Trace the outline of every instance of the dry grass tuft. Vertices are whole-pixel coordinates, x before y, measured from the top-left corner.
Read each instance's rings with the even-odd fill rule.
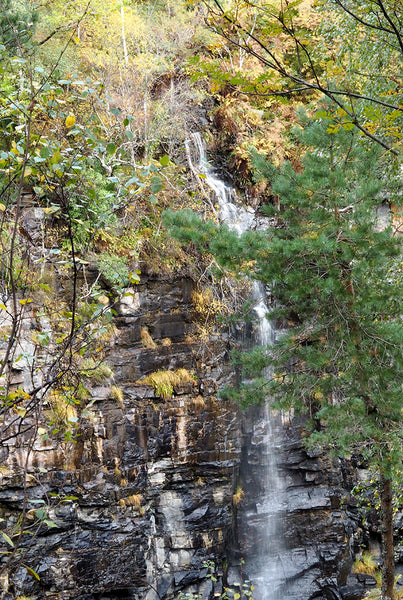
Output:
[[[234,494],[233,495],[232,500],[233,498],[233,504],[236,506],[238,506],[241,502],[244,497],[245,493],[241,486],[239,485],[238,485]]]
[[[133,494],[124,499],[126,500],[126,504],[132,506],[139,508],[143,499],[142,495],[140,494]]]
[[[121,507],[125,508],[129,506],[131,506],[141,511],[142,510],[141,503],[143,499],[142,495],[140,494],[133,494],[125,498],[120,499],[118,503]]]
[[[110,389],[110,397],[123,407],[124,405],[124,394],[122,389],[116,386],[112,386]]]
[[[194,381],[195,376],[186,369],[182,368],[173,371],[157,371],[139,381],[146,385],[151,385],[154,389],[156,396],[166,400],[172,398],[174,391],[174,387]]]
[[[202,408],[205,406],[205,402],[204,398],[200,395],[197,396],[191,399],[191,401],[195,409],[196,408]]]
[[[378,570],[378,566],[376,561],[373,555],[369,551],[364,551],[362,555],[355,560],[353,567],[353,573],[358,573],[370,575],[375,576]]]
[[[153,349],[157,347],[156,343],[152,338],[147,327],[142,327],[140,331],[140,336],[143,346],[148,349]]]

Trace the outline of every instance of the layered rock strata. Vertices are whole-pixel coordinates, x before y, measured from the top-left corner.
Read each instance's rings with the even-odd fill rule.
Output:
[[[133,598],[137,600],[172,599],[186,593],[198,593],[205,599],[221,592],[221,585],[236,583],[234,574],[242,556],[246,563],[241,577],[253,577],[261,537],[267,529],[263,516],[257,513],[264,457],[262,439],[264,413],[258,407],[244,415],[233,405],[217,399],[217,389],[231,380],[227,336],[211,337],[207,344],[193,335],[192,281],[183,278],[167,281],[148,279],[122,299],[115,321],[117,334],[106,358],[115,376],[105,384],[92,386],[87,412],[80,417],[78,434],[74,442],[57,439],[37,439],[31,448],[29,435],[8,440],[1,447],[0,515],[8,525],[17,521],[24,507],[51,505],[48,516],[55,526],[43,524],[23,540],[22,553],[11,580],[6,568],[3,573],[4,598],[11,600],[23,594],[33,599],[86,600]],[[282,425],[278,444],[279,468],[285,484],[279,506],[288,505],[278,532],[285,540],[281,556],[283,572],[282,599],[305,600],[312,597],[327,598],[345,582],[349,563],[349,546],[354,523],[340,504],[343,485],[342,472],[323,455],[308,455],[301,444],[298,423]],[[173,394],[163,394],[143,378],[158,371],[174,371],[184,368],[190,376],[174,384]],[[219,574],[217,583],[206,577],[212,564],[220,567],[227,556],[231,567]],[[240,484],[244,494],[239,504],[232,502]],[[27,565],[37,573],[39,581],[27,569]]]

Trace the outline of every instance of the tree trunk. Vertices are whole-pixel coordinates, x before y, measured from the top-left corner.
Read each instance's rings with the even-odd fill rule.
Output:
[[[393,531],[393,525],[392,482],[390,478],[381,473],[380,478],[381,512],[382,555],[383,562],[382,567],[382,600],[394,600],[394,583],[395,571],[394,554]]]
[[[121,14],[121,28],[122,42],[124,55],[125,65],[128,66],[129,60],[127,46],[125,30],[124,9],[123,1],[121,0],[121,6],[120,10]]]

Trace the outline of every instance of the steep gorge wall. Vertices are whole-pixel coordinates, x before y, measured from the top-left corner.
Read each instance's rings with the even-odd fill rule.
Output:
[[[231,503],[234,475],[239,463],[239,419],[234,407],[218,402],[215,395],[217,388],[229,375],[225,341],[212,342],[205,350],[203,360],[198,355],[198,340],[191,340],[191,281],[184,279],[173,281],[147,281],[122,301],[116,321],[118,332],[107,359],[114,373],[114,384],[123,392],[123,403],[112,397],[110,385],[98,385],[91,389],[92,408],[89,416],[81,421],[77,442],[36,442],[31,452],[27,450],[27,440],[11,439],[3,445],[0,500],[1,516],[16,521],[24,505],[23,464],[27,462],[27,500],[49,500],[50,493],[76,498],[60,503],[53,497],[50,515],[58,528],[42,526],[37,536],[28,541],[23,562],[33,568],[41,578],[38,584],[23,566],[18,569],[17,585],[11,586],[7,598],[22,594],[43,597],[86,599],[102,597],[163,597],[203,582],[206,572],[203,562],[208,558],[217,562],[223,553],[232,520]],[[162,400],[151,387],[136,382],[142,377],[158,369],[192,369],[197,375],[194,380],[175,387],[173,398]],[[141,327],[147,327],[156,343],[154,348],[145,348],[141,339]]]
[[[41,579],[37,582],[22,565],[4,597],[11,600],[22,593],[34,599],[50,598],[68,600],[177,598],[180,592],[198,592],[205,598],[221,590],[221,581],[214,583],[207,578],[206,559],[220,567],[223,558],[229,558],[228,582],[243,555],[248,569],[256,556],[257,541],[267,526],[256,513],[260,485],[262,412],[258,407],[244,415],[233,405],[217,399],[217,388],[231,380],[232,372],[228,359],[228,339],[225,335],[202,345],[193,332],[192,282],[185,278],[166,280],[147,279],[122,300],[115,320],[117,334],[106,358],[114,373],[113,381],[91,387],[92,407],[87,417],[81,419],[77,442],[37,441],[27,456],[28,439],[12,439],[2,445],[0,504],[1,518],[16,521],[24,506],[23,464],[27,464],[26,490],[27,500],[45,500],[53,505],[49,515],[58,527],[41,526],[36,536],[27,537],[22,561],[36,571]],[[284,427],[280,449],[282,474],[286,479],[286,494],[290,509],[283,528],[288,554],[284,555],[284,598],[303,600],[313,597],[334,598],[325,591],[337,589],[345,580],[353,523],[339,503],[344,483],[340,471],[322,456],[310,456],[302,449],[298,423]],[[196,377],[175,386],[173,398],[163,399],[139,379],[158,370],[174,370],[182,367],[195,373]],[[240,483],[246,495],[236,509],[233,504],[233,494]],[[146,347],[141,336],[146,326],[154,342]],[[111,393],[111,384],[122,390],[123,401]],[[6,574],[2,586],[8,587]]]

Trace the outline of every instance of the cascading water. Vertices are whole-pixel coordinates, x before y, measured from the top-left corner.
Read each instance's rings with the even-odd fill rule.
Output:
[[[284,592],[279,593],[284,584],[285,574],[282,565],[283,546],[282,517],[285,507],[285,483],[279,472],[277,447],[281,429],[281,418],[270,410],[269,403],[267,401],[260,417],[255,423],[250,443],[258,446],[258,464],[244,466],[247,471],[253,469],[260,471],[254,477],[259,479],[259,495],[255,500],[253,508],[245,513],[249,534],[253,539],[247,542],[252,549],[250,557],[245,556],[245,568],[255,588],[254,597],[258,600],[285,600]],[[191,138],[196,152],[196,160],[192,158],[191,144],[189,140],[186,147],[189,163],[195,174],[203,174],[207,186],[213,191],[218,202],[220,220],[240,235],[254,226],[255,216],[253,209],[244,207],[234,201],[235,195],[234,189],[217,177],[208,163],[202,139],[199,133],[194,133]],[[266,317],[268,311],[265,286],[255,280],[252,284],[252,294],[256,319],[254,342],[263,346],[271,345],[275,342],[276,332],[272,324]]]
[[[197,164],[193,162],[190,141],[186,141],[187,154],[189,162],[193,171],[197,174],[202,174],[205,178],[206,184],[214,193],[218,202],[219,208],[219,216],[222,222],[226,223],[230,228],[240,234],[246,231],[250,228],[255,217],[253,209],[249,208],[245,208],[233,202],[234,189],[219,178],[215,176],[214,171],[209,165],[207,160],[204,145],[200,133],[197,132],[192,134],[192,141],[197,153]]]

